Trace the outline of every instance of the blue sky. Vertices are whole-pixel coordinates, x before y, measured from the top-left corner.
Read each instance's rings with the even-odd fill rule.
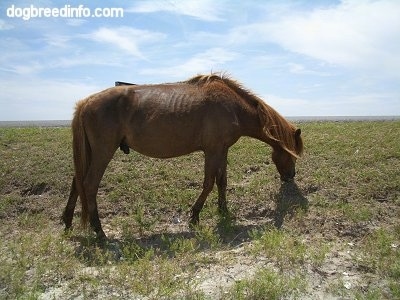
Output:
[[[285,116],[347,116],[400,115],[400,0],[369,1],[365,0],[333,1],[263,1],[201,0],[117,1],[15,1],[2,0],[0,4],[0,87],[0,120],[42,120],[71,119],[76,100],[111,86],[118,80],[139,83],[153,83],[181,81],[199,73],[226,72],[250,89]],[[21,18],[7,16],[7,9],[29,7],[32,3],[35,7],[62,8],[67,4],[74,8],[82,4],[86,8],[123,8],[123,18],[70,18],[52,17],[32,18],[26,21]]]

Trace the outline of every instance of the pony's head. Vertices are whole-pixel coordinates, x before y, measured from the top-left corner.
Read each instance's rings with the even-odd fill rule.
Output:
[[[282,180],[287,181],[293,179],[295,175],[295,164],[297,159],[302,155],[303,149],[303,144],[301,136],[301,130],[297,128],[283,117],[276,111],[253,93],[246,89],[239,83],[224,75],[212,74],[210,75],[199,75],[187,81],[187,83],[198,84],[204,84],[218,80],[223,82],[249,104],[257,110],[261,127],[261,138],[258,130],[256,136],[271,145],[273,149],[272,155],[272,159],[276,166]]]
[[[294,178],[296,173],[295,168],[296,160],[303,154],[303,142],[301,136],[301,130],[296,128],[293,124],[290,123],[267,104],[263,103],[258,106],[259,117],[263,125],[263,131],[266,137],[267,142],[272,146],[273,150],[272,155],[272,159],[280,175],[282,181],[288,181]]]
[[[296,173],[295,166],[297,158],[301,155],[303,146],[301,135],[301,129],[296,129],[293,134],[293,138],[295,145],[294,151],[290,150],[283,146],[278,143],[273,146],[272,159],[280,175],[282,181],[288,181],[293,179]]]

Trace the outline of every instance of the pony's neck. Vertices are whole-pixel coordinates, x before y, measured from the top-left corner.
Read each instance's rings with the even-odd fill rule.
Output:
[[[261,123],[258,113],[256,109],[253,109],[255,110],[243,112],[239,117],[239,118],[242,131],[242,135],[257,139],[266,143],[272,146],[273,146],[277,143],[276,142],[267,137],[263,129],[265,125]]]

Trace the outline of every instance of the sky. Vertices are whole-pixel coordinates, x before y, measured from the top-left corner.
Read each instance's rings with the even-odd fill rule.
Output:
[[[37,1],[2,0],[0,4],[0,121],[35,120],[71,120],[76,101],[114,85],[115,80],[144,84],[183,81],[195,75],[222,72],[237,80],[285,116],[400,116],[400,1],[336,0],[293,1],[253,0],[242,1],[226,0],[69,1],[48,0]],[[122,8],[123,17],[92,17],[93,12],[100,8],[105,15],[113,8]],[[35,16],[34,9],[59,9],[59,14]],[[81,16],[65,17],[68,9],[80,7]],[[90,11],[87,17],[82,14]],[[62,7],[65,14],[61,16]]]

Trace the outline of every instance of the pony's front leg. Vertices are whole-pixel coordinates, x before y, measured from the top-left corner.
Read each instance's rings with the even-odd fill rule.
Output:
[[[203,207],[206,199],[209,194],[212,190],[215,182],[217,180],[218,187],[219,193],[219,209],[223,211],[227,211],[226,202],[226,181],[227,149],[216,151],[211,154],[207,152],[205,154],[205,173],[202,192],[197,200],[193,206],[191,212],[190,225],[197,225],[199,222],[199,214]]]
[[[221,215],[226,215],[228,214],[228,210],[226,200],[227,177],[227,151],[225,152],[219,163],[219,166],[217,171],[216,182],[218,189],[218,210]]]
[[[190,221],[189,222],[190,226],[198,225],[199,221],[199,215],[204,205],[206,199],[209,194],[212,190],[214,183],[214,178],[208,178],[204,180],[203,188],[202,192],[193,206],[192,205]]]

